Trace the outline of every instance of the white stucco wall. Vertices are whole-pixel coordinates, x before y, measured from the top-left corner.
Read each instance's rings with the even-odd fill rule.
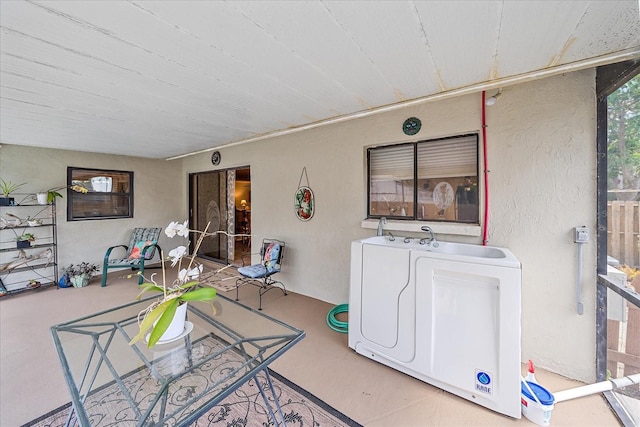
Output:
[[[595,380],[596,234],[596,122],[595,72],[583,71],[527,84],[508,90],[491,111],[490,124],[491,214],[490,239],[492,244],[509,247],[521,260],[523,271],[522,304],[522,336],[523,360],[532,359],[538,364],[568,376],[589,381]],[[588,226],[592,240],[583,248],[583,268],[584,316],[576,314],[577,246],[573,241],[573,226]]]
[[[20,146],[3,143],[0,149],[0,177],[15,182],[27,182],[18,192],[29,193],[65,185],[68,166],[87,168],[110,169],[129,171],[134,171],[134,218],[79,221],[67,221],[66,191],[61,191],[64,198],[57,198],[58,265],[62,267],[71,263],[78,263],[84,261],[96,263],[101,266],[106,251],[109,246],[120,244],[128,244],[132,229],[136,227],[164,227],[172,220],[185,218],[187,209],[184,200],[186,182],[180,163],[123,156],[106,155],[63,150],[55,150]],[[160,240],[160,247],[170,249],[177,244],[162,234]]]
[[[522,302],[522,358],[567,376],[588,381],[595,379],[595,241],[585,245],[583,270],[585,315],[576,315],[577,248],[571,234],[573,226],[586,225],[594,237],[596,212],[595,72],[588,70],[505,88],[499,102],[487,110],[490,193],[489,245],[509,247],[521,261],[523,269]],[[247,165],[251,167],[252,227],[254,245],[264,237],[279,237],[287,242],[287,257],[282,278],[290,290],[336,304],[348,301],[350,241],[373,235],[375,230],[361,228],[361,223],[366,214],[366,147],[411,140],[432,138],[481,131],[481,98],[478,94],[440,101],[256,142],[222,149],[221,169]],[[310,186],[315,193],[316,215],[308,222],[300,222],[294,214],[293,200],[303,166],[307,169]],[[185,173],[212,169],[209,152],[184,159]],[[413,139],[403,135],[401,125],[411,115],[422,119],[422,129]],[[481,244],[477,228],[475,235],[438,235],[439,239]],[[436,232],[443,230],[441,225],[433,223]]]

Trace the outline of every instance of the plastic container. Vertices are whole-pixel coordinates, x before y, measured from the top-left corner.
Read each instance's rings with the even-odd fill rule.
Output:
[[[522,381],[521,386],[521,400],[522,414],[528,419],[534,423],[541,426],[549,426],[550,424],[551,416],[555,400],[551,392],[540,385],[536,383],[528,381]],[[535,393],[535,399],[532,393]]]
[[[535,377],[535,369],[534,364],[532,360],[528,360],[527,367],[528,365],[528,373],[525,379],[525,380],[529,382],[538,383]]]

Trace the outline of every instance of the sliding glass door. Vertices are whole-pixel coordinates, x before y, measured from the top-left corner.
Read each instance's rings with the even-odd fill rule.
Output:
[[[242,265],[244,255],[251,252],[251,240],[249,236],[251,225],[251,208],[250,167],[195,173],[189,175],[189,204],[190,208],[189,223],[192,229],[203,230],[208,226],[208,232],[223,231],[214,237],[207,237],[203,242],[196,255],[203,258],[227,264]],[[190,237],[190,254],[194,251],[194,246],[199,236],[192,233]],[[230,238],[226,235],[239,234],[234,238]]]
[[[233,206],[229,210],[228,187],[234,185],[235,175],[232,171],[213,171],[190,174],[190,224],[193,229],[202,230],[208,227],[208,232],[221,231],[233,233],[233,218],[229,219],[229,211],[233,212]],[[229,240],[226,234],[220,233],[216,236],[208,237],[204,239],[196,255],[204,258],[221,262],[225,264],[229,262],[229,245]],[[192,234],[190,238],[191,251],[193,252],[195,243],[198,239],[198,235]]]

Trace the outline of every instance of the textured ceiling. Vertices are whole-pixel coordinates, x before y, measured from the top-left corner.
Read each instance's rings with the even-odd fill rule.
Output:
[[[0,1],[0,139],[2,143],[162,158],[168,158],[297,128],[366,113],[465,89],[477,92],[487,85],[537,77],[552,70],[567,71],[640,57],[640,23],[637,0],[625,1],[273,1]]]

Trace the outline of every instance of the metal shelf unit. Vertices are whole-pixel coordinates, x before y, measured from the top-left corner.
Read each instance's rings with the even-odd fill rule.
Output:
[[[51,286],[58,286],[57,255],[57,228],[55,199],[51,204],[42,205],[37,203],[30,194],[14,194],[17,203],[12,206],[0,206],[0,296]],[[16,239],[26,233],[32,233],[36,239],[27,248],[18,248]]]

